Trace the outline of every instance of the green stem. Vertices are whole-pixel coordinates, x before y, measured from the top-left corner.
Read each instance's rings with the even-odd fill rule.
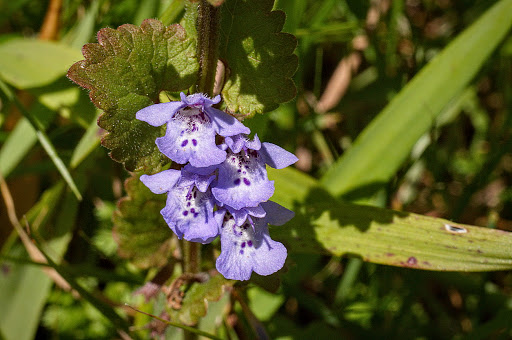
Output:
[[[184,273],[197,273],[200,271],[201,255],[201,244],[194,242],[190,242],[183,239],[184,261]],[[196,340],[199,338],[197,333],[186,329],[185,328],[184,337],[185,340]]]
[[[176,22],[179,17],[183,14],[185,8],[185,4],[184,0],[172,0],[166,10],[162,13],[159,19],[165,26],[170,25]]]
[[[200,271],[201,255],[201,248],[199,243],[186,241],[184,239],[183,243],[184,267],[184,273],[197,273]]]
[[[197,85],[197,91],[212,96],[213,92],[218,54],[218,45],[220,21],[220,9],[212,6],[205,0],[200,0],[197,9],[197,19],[196,23],[197,37],[197,52],[199,63],[199,77]],[[199,243],[183,241],[183,250],[184,272],[189,273],[197,273],[200,271],[201,257],[201,246]],[[196,14],[193,2],[189,2],[187,8],[187,14],[190,16]],[[185,333],[185,340],[194,340],[198,338],[197,334],[189,331]]]
[[[198,91],[211,96],[213,92],[218,54],[218,45],[220,21],[220,9],[211,5],[205,0],[201,0],[199,4],[197,22],[197,40],[198,38],[197,46],[199,61],[199,70]]]

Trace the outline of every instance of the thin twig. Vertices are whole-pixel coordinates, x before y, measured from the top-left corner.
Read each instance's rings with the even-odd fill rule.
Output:
[[[46,265],[47,261],[43,254],[41,252],[32,242],[27,232],[25,232],[16,215],[14,201],[4,177],[0,173],[0,189],[6,208],[9,219],[19,236],[30,257],[34,262]],[[79,296],[77,292],[72,290],[68,282],[52,268],[48,267],[43,267],[42,269],[48,277],[54,281],[57,286],[66,291],[72,291],[72,295]]]
[[[155,315],[142,311],[133,307],[128,304],[124,305],[135,311],[151,317],[164,323],[168,325],[182,329],[211,339],[217,340],[221,340],[222,339],[218,337],[209,333],[202,331],[198,329],[181,324],[172,322],[164,319]]]
[[[51,0],[49,4],[40,32],[39,37],[42,40],[57,40],[59,31],[60,23],[60,15],[62,7],[62,0]]]

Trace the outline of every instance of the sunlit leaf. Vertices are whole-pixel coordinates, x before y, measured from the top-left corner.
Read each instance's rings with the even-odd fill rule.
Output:
[[[297,43],[293,35],[281,32],[285,19],[285,14],[281,11],[272,11],[273,0],[261,0],[257,1],[241,0],[228,0],[222,6],[220,57],[226,64],[228,71],[225,85],[222,94],[229,110],[247,115],[258,113],[267,112],[277,108],[279,104],[293,99],[296,93],[295,85],[291,79],[298,65],[298,58],[293,53]]]
[[[66,74],[67,69],[76,61],[80,59],[80,55],[79,51],[66,45],[54,42],[30,39],[15,38],[17,39],[10,39],[0,44],[0,76],[8,83],[19,89],[24,89],[42,86],[49,84]]]
[[[167,162],[166,158],[159,152],[155,144],[155,139],[163,134],[163,128],[151,126],[135,119],[135,113],[142,108],[159,102],[160,91],[185,91],[194,83],[198,67],[193,41],[188,39],[183,28],[177,24],[165,28],[158,20],[146,19],[140,27],[132,25],[122,25],[117,30],[106,28],[98,32],[98,44],[86,44],[83,49],[85,59],[73,65],[68,72],[68,77],[81,86],[90,90],[90,97],[96,106],[106,112],[98,119],[98,125],[109,132],[102,141],[103,145],[111,150],[110,156],[115,160],[124,163],[126,168],[131,171],[144,170],[148,172],[156,172],[163,163]]]
[[[328,254],[336,256],[349,255],[358,256],[369,262],[427,270],[460,271],[487,271],[512,269],[512,233],[493,229],[464,225],[443,219],[342,202],[333,197],[326,191],[315,185],[314,180],[296,170],[290,169],[270,172],[270,177],[275,180],[277,194],[272,199],[295,211],[296,216],[284,226],[270,228],[271,237],[284,243],[291,252]]]

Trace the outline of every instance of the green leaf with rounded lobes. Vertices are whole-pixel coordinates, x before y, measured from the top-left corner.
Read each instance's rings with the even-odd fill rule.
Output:
[[[194,41],[188,38],[184,29],[178,25],[165,26],[156,19],[146,19],[140,27],[128,24],[120,26],[117,30],[105,28],[98,32],[98,43],[84,45],[82,50],[85,60],[76,63],[68,70],[68,77],[76,83],[90,91],[90,97],[93,103],[105,113],[98,118],[98,125],[109,132],[102,140],[103,145],[111,150],[110,154],[113,159],[124,164],[127,170],[132,171],[143,170],[147,173],[155,173],[168,161],[159,151],[155,144],[155,139],[163,134],[164,127],[153,127],[144,122],[138,121],[135,117],[136,112],[145,107],[159,102],[160,91],[186,91],[196,80],[198,67]]]
[[[118,244],[118,252],[121,257],[127,258],[140,268],[160,267],[166,264],[170,255],[173,250],[173,234],[161,215],[160,211],[165,205],[166,195],[155,195],[139,180],[139,176],[133,176],[126,180],[125,185],[127,196],[121,199],[118,203],[117,209],[114,213],[113,218],[114,227],[113,232],[114,238]]]
[[[285,19],[285,14],[281,11],[272,11],[274,0],[228,0],[221,6],[220,58],[225,64],[227,69],[225,86],[222,91],[222,96],[227,106],[228,110],[250,116],[256,113],[268,112],[277,108],[280,103],[286,102],[294,98],[296,94],[296,88],[291,78],[297,69],[298,63],[298,57],[293,53],[297,43],[296,38],[290,34],[281,32]]]

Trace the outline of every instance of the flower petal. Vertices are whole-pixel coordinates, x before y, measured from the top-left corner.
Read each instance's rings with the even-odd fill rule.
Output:
[[[215,143],[215,132],[208,117],[197,109],[192,109],[188,110],[183,110],[176,114],[168,124],[166,135],[156,139],[156,143],[160,151],[172,160],[180,164],[184,164],[188,162],[195,167],[205,167],[222,163],[226,156],[226,152],[220,149]]]
[[[169,169],[171,170],[165,170],[159,173],[152,175],[142,175],[140,178],[144,185],[150,189],[153,193],[158,194],[162,194],[168,192],[174,186],[181,176],[181,172],[179,170],[175,170]]]
[[[205,193],[212,181],[217,177],[214,175],[201,175],[193,172],[189,172],[188,169],[192,168],[193,170],[197,168],[189,167],[185,166],[181,171],[181,176],[180,180],[179,185],[189,186],[194,185],[199,191]]]
[[[201,93],[197,93],[190,95],[186,96],[182,91],[180,95],[182,102],[191,107],[210,107],[211,105],[219,103],[221,99],[220,95],[218,95],[212,99],[211,99],[206,95]]]
[[[188,164],[186,165],[185,165],[184,169],[188,172],[194,173],[200,175],[204,175],[202,176],[213,174],[218,167],[220,165],[214,165],[207,167],[193,167],[192,165]]]
[[[219,135],[226,137],[235,135],[243,133],[248,134],[250,133],[250,129],[245,126],[235,118],[231,116],[224,112],[214,108],[206,107],[205,110],[211,119],[215,130]]]
[[[298,161],[298,159],[295,155],[276,145],[271,143],[263,142],[260,152],[264,159],[265,163],[276,169],[281,169],[286,167]]]
[[[272,201],[268,201],[266,202],[262,202],[261,205],[265,211],[266,214],[263,220],[267,223],[272,225],[279,226],[284,224],[290,220],[295,216],[294,212],[285,208],[278,204]]]
[[[247,207],[255,207],[260,203],[268,200],[272,195],[274,191],[274,186],[273,181],[268,180],[265,164],[261,160],[256,151],[251,151],[246,154],[243,152],[236,154],[229,152],[227,158],[219,167],[219,174],[217,184],[212,188],[212,192],[216,199],[223,204],[228,205],[237,210]]]
[[[255,207],[245,207],[239,210],[235,210],[235,209],[227,205],[225,207],[234,218],[235,220],[235,224],[237,225],[241,225],[246,222],[248,215],[259,218],[263,218],[264,217],[266,213],[264,209],[263,209],[261,205],[259,205]]]
[[[166,123],[171,120],[175,113],[186,106],[183,102],[178,101],[174,102],[163,103],[151,105],[138,111],[136,114],[136,119],[146,122],[153,126],[160,126]]]
[[[219,227],[213,215],[214,200],[210,192],[202,193],[194,187],[182,187],[176,187],[169,192],[166,207],[160,212],[169,226],[176,234],[180,239],[183,238],[189,241],[198,242],[208,242],[218,235],[219,231]]]
[[[267,226],[259,224],[255,232],[250,224],[246,223],[241,226],[236,226],[232,218],[221,227],[221,253],[216,262],[216,268],[226,279],[245,280],[249,280],[253,271],[261,275],[270,275],[283,267],[287,256],[287,249],[280,243],[272,240],[268,234]]]
[[[225,144],[230,148],[233,153],[238,153],[242,150],[245,149],[260,150],[261,146],[261,143],[256,133],[254,139],[250,142],[244,134],[240,134],[229,137],[225,138]]]

